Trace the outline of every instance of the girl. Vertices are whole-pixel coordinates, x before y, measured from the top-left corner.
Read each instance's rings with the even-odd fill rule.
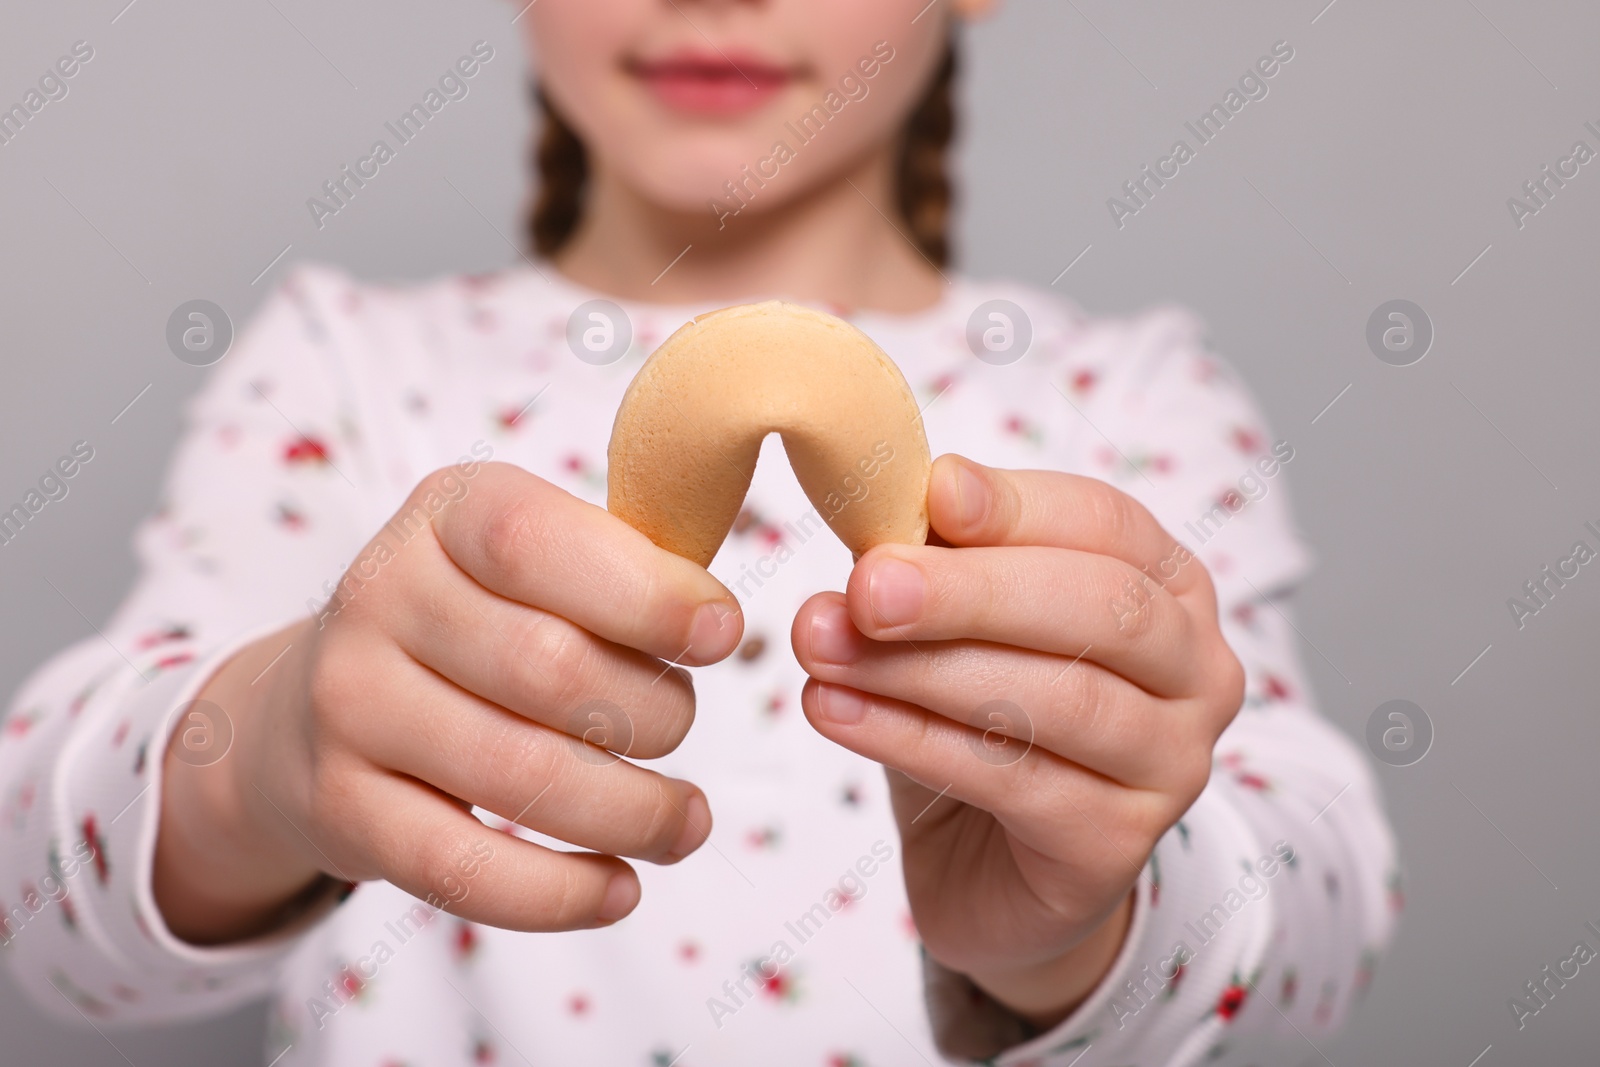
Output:
[[[103,1025],[214,1013],[271,990],[277,996],[266,1061],[281,1064],[884,1064],[978,1059],[1004,1064],[1174,1064],[1310,1056],[1359,995],[1391,930],[1392,843],[1363,760],[1312,710],[1282,600],[1308,564],[1273,481],[1293,458],[1186,315],[1167,309],[1129,321],[1091,320],[1042,291],[951,276],[945,232],[957,23],[985,5],[914,0],[594,0],[526,8],[543,118],[534,260],[502,273],[395,290],[304,267],[281,286],[197,401],[160,510],[139,534],[144,576],[110,626],[42,667],[21,692],[0,745],[0,921],[14,969],[44,1008]],[[895,358],[919,393],[935,453],[929,546],[881,546],[855,563],[821,528],[770,439],[738,525],[710,572],[666,553],[601,509],[610,418],[644,353],[696,312],[777,295],[846,314]]]

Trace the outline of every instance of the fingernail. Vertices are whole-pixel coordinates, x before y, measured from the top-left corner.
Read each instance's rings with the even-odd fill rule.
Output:
[[[709,661],[721,659],[731,651],[737,634],[737,628],[731,621],[736,612],[721,602],[709,602],[698,608],[691,624],[689,649],[697,658]]]
[[[614,923],[630,913],[637,904],[640,897],[640,888],[634,877],[629,873],[618,873],[610,880],[597,915],[597,920],[603,925]]]
[[[854,690],[833,686],[824,686],[819,689],[818,704],[820,715],[831,722],[842,725],[853,725],[859,723],[864,716],[867,705],[865,699]]]
[[[971,528],[979,524],[987,513],[990,506],[991,491],[987,482],[971,464],[958,461],[954,482],[957,517],[963,528]]]
[[[823,663],[842,665],[854,662],[861,652],[861,641],[843,608],[837,610],[820,611],[813,615],[810,630],[810,651],[813,658]]]
[[[666,856],[667,862],[676,862],[686,857],[702,845],[709,835],[712,820],[707,802],[701,794],[695,792],[684,805],[685,825],[680,837]]]
[[[888,558],[874,565],[868,580],[868,602],[879,625],[890,627],[903,626],[916,620],[922,612],[926,591],[925,581],[919,568],[898,559]]]

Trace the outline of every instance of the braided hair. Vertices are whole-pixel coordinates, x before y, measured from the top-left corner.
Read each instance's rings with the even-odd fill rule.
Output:
[[[951,253],[948,229],[955,194],[947,170],[947,155],[956,127],[954,84],[958,68],[957,46],[952,38],[929,86],[906,123],[895,165],[896,205],[914,243],[927,258],[941,268],[949,265]],[[587,150],[576,133],[555,108],[545,90],[535,84],[532,95],[542,123],[534,154],[539,179],[537,193],[525,227],[535,251],[546,258],[556,253],[572,237],[580,220],[589,172]]]

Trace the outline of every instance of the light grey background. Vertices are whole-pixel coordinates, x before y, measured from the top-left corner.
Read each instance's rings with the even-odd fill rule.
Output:
[[[1401,696],[1425,707],[1438,733],[1432,753],[1413,768],[1378,767],[1405,852],[1409,905],[1398,940],[1347,1033],[1321,1047],[1331,1063],[1465,1066],[1589,1063],[1600,1044],[1600,979],[1588,969],[1519,1034],[1506,1002],[1544,965],[1564,957],[1600,909],[1592,814],[1600,809],[1594,700],[1600,572],[1588,568],[1519,633],[1505,602],[1600,518],[1596,282],[1600,277],[1600,160],[1592,163],[1519,231],[1505,205],[1520,186],[1600,125],[1600,9],[1579,0],[1318,0],[1132,4],[1018,1],[969,37],[962,235],[966,269],[1051,284],[1096,313],[1181,301],[1208,319],[1215,347],[1243,369],[1296,454],[1289,487],[1322,565],[1298,601],[1306,654],[1326,713],[1357,738],[1376,705]],[[13,544],[0,548],[0,692],[109,614],[133,575],[127,535],[152,505],[185,400],[205,374],[172,358],[162,340],[168,312],[191,297],[215,299],[242,323],[288,263],[310,257],[371,277],[409,278],[506,264],[525,193],[523,65],[510,7],[500,3],[135,0],[53,4],[8,3],[0,21],[0,102],[9,107],[74,40],[88,39],[96,57],[0,156],[0,294],[5,389],[0,397],[0,501],[10,506],[74,440],[89,439],[97,457]],[[99,1034],[48,1025],[0,977],[0,1060],[10,1065],[255,1063],[263,1024],[254,1010],[196,1028]],[[319,233],[304,200],[481,37],[499,54],[459,101]],[[1296,56],[1199,157],[1119,231],[1105,203],[1281,38]],[[1379,363],[1363,339],[1369,313],[1393,297],[1419,302],[1438,330],[1431,354],[1407,369]]]

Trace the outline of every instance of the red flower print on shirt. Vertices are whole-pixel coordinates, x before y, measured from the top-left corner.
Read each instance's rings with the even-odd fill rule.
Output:
[[[147,631],[135,639],[135,649],[146,650],[164,643],[189,639],[192,635],[191,631],[185,624],[170,624],[158,630]]]
[[[799,990],[795,979],[786,971],[770,960],[754,960],[746,965],[745,972],[760,979],[760,989],[763,995],[775,1001],[784,1002],[793,1002],[799,998]]]
[[[81,835],[91,852],[91,861],[94,867],[97,879],[102,886],[108,883],[110,874],[104,839],[101,835],[96,817],[93,813],[87,813],[81,823]]]
[[[957,384],[959,379],[956,374],[947,372],[934,378],[924,390],[924,394],[928,399],[925,406],[931,406],[934,400],[940,398]]]
[[[781,837],[780,831],[776,827],[766,826],[750,829],[746,834],[746,843],[748,847],[757,850],[775,848]]]
[[[1337,997],[1338,987],[1338,981],[1329,978],[1322,984],[1318,1003],[1314,1011],[1313,1021],[1319,1025],[1326,1025],[1332,1018],[1334,1004]]]
[[[1124,455],[1108,447],[1102,447],[1095,450],[1093,454],[1096,462],[1104,467],[1116,469],[1119,476],[1127,479],[1144,472],[1165,475],[1175,471],[1177,464],[1172,456],[1163,453],[1151,454],[1131,453]]]
[[[573,993],[567,1001],[567,1010],[573,1017],[582,1017],[588,1014],[592,1006],[589,997],[582,993]]]
[[[23,737],[43,718],[43,709],[31,708],[17,713],[5,720],[4,731],[7,736],[14,737]]]
[[[684,940],[677,949],[677,956],[682,963],[691,964],[698,962],[701,954],[700,946],[694,940]]]
[[[329,461],[329,449],[321,439],[305,434],[299,434],[283,448],[283,461],[289,465],[303,464],[314,465],[326,465]]]
[[[1218,758],[1217,762],[1232,773],[1235,780],[1244,787],[1260,792],[1269,792],[1273,789],[1270,781],[1262,776],[1245,768],[1245,755],[1238,751],[1231,751]]]
[[[1243,427],[1234,427],[1231,433],[1231,441],[1239,451],[1246,455],[1253,455],[1261,453],[1265,448],[1264,437],[1259,430]]]
[[[1215,1008],[1215,1013],[1225,1022],[1231,1021],[1238,1013],[1244,1005],[1249,991],[1236,980],[1221,993]]]
[[[1004,418],[1002,425],[1003,431],[1009,435],[1018,437],[1032,444],[1037,445],[1043,440],[1043,433],[1039,425],[1019,414],[1012,413]]]
[[[344,992],[346,999],[355,1000],[360,1000],[369,983],[353,970],[350,965],[345,964],[336,971],[333,977],[334,987]]]
[[[760,513],[751,508],[745,507],[740,510],[733,527],[733,533],[741,537],[754,536],[770,548],[776,547],[783,539],[783,529],[768,522]]]
[[[599,488],[605,485],[606,476],[592,464],[581,454],[575,452],[569,454],[563,461],[562,466],[565,471],[575,476],[584,484],[594,488]]]
[[[1378,957],[1376,952],[1369,948],[1363,950],[1360,959],[1352,987],[1353,995],[1358,998],[1364,997],[1373,979],[1378,961]]]
[[[113,1015],[109,1005],[80,988],[63,971],[55,970],[50,975],[49,982],[60,992],[87,1015],[103,1018]]]
[[[514,431],[524,422],[537,397],[522,402],[501,407],[494,416],[494,422],[501,430]]]
[[[182,652],[166,656],[156,661],[152,668],[156,672],[170,669],[187,664],[193,661],[195,657],[193,652]]]
[[[463,920],[457,920],[457,927],[453,942],[453,951],[458,964],[464,964],[474,956],[479,944],[479,938],[473,923]]]
[[[9,822],[16,829],[21,830],[23,825],[27,820],[27,814],[34,809],[34,802],[38,796],[38,782],[33,779],[28,779],[16,788],[16,790],[0,811],[0,822]]]
[[[279,525],[293,532],[300,532],[304,530],[307,524],[304,514],[287,503],[280,502],[277,506],[276,519]]]
[[[1094,387],[1098,380],[1098,374],[1093,369],[1080,369],[1069,378],[1069,386],[1072,391],[1080,396],[1086,395]]]
[[[1291,1007],[1296,997],[1298,990],[1298,974],[1294,967],[1289,966],[1284,973],[1280,990],[1280,998],[1279,1007],[1285,1009]]]
[[[1249,772],[1243,772],[1235,776],[1237,782],[1244,787],[1263,793],[1270,792],[1272,788],[1270,781],[1259,775]]]

